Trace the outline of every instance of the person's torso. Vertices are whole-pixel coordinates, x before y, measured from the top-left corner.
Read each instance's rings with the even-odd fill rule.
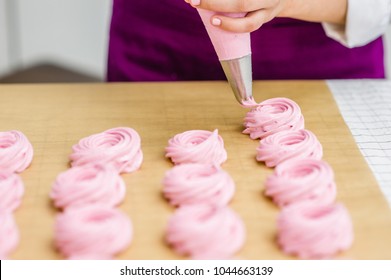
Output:
[[[205,29],[196,10],[182,0],[167,0],[153,1],[137,0],[114,0],[113,13],[110,36],[108,71],[108,81],[122,81],[126,80],[139,81],[199,80],[221,80],[225,78],[216,54]],[[349,49],[326,36],[321,24],[289,19],[277,18],[265,24],[258,30],[251,34],[252,45],[253,79],[315,79],[384,78],[383,42],[381,38],[363,47]]]

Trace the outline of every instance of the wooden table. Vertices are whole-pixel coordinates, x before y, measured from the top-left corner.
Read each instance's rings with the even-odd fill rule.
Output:
[[[22,174],[26,189],[22,205],[15,213],[16,220],[21,232],[21,241],[18,248],[11,257],[15,259],[62,259],[53,246],[53,228],[55,216],[58,212],[52,205],[48,196],[53,182],[59,173],[69,168],[68,158],[73,144],[83,137],[115,127],[126,126],[136,129],[141,136],[144,161],[141,170],[123,176],[127,186],[126,200],[120,207],[133,219],[135,234],[132,245],[117,258],[123,259],[180,259],[164,242],[164,234],[167,221],[174,210],[161,195],[161,181],[165,172],[174,165],[164,157],[164,149],[169,138],[180,132],[195,129],[211,130],[218,128],[228,152],[228,160],[222,167],[231,174],[238,188],[231,206],[243,217],[247,230],[247,241],[237,257],[243,259],[280,259],[291,258],[282,253],[275,244],[276,230],[275,222],[279,209],[263,195],[265,177],[273,171],[255,160],[255,149],[259,144],[242,133],[242,123],[246,110],[238,106],[227,84],[223,82],[190,82],[186,83],[149,83],[117,84],[6,85],[0,86],[0,131],[15,129],[23,131],[33,144],[35,155],[32,166]],[[334,168],[338,190],[338,200],[346,205],[353,219],[356,241],[351,249],[336,257],[344,259],[391,259],[391,211],[380,191],[376,182],[353,140],[325,83],[321,81],[305,82],[277,82],[255,82],[254,95],[258,101],[273,97],[282,96],[294,99],[301,106],[306,122],[306,127],[317,135],[324,148],[324,159]]]

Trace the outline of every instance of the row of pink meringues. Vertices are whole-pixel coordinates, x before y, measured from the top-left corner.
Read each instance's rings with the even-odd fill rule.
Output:
[[[31,163],[33,156],[33,149],[31,144],[24,134],[19,131],[13,130],[11,131],[0,132],[0,259],[3,260],[8,258],[9,254],[13,252],[19,243],[20,238],[19,231],[13,216],[13,212],[20,206],[22,198],[24,194],[24,185],[22,179],[18,174],[24,171]]]
[[[111,259],[129,246],[133,238],[133,226],[130,218],[116,207],[124,200],[126,191],[125,183],[120,174],[125,173],[131,173],[139,169],[143,160],[140,136],[133,128],[120,127],[107,130],[101,133],[94,134],[82,139],[72,147],[72,152],[70,156],[71,168],[57,176],[50,194],[55,206],[65,210],[57,216],[55,224],[55,245],[62,254],[69,259]]]
[[[176,135],[170,139],[166,150],[166,156],[176,165],[166,173],[163,182],[163,193],[172,205],[178,206],[168,223],[166,235],[166,240],[178,254],[196,259],[224,259],[231,258],[244,244],[246,235],[245,226],[239,215],[228,206],[235,192],[235,183],[229,174],[220,167],[227,159],[227,153],[225,149],[223,140],[216,129],[212,132],[203,130],[191,130]]]
[[[245,134],[249,134],[251,139],[261,139],[257,151],[256,160],[263,162],[269,167],[275,167],[274,173],[269,176],[265,183],[265,194],[270,197],[281,209],[277,222],[278,244],[285,253],[293,255],[306,259],[319,259],[330,258],[350,247],[353,241],[353,226],[349,213],[343,204],[335,202],[337,192],[333,171],[329,164],[322,160],[323,154],[322,145],[311,131],[304,129],[304,118],[298,105],[294,101],[287,98],[271,98],[259,104],[248,104],[251,109],[244,118]]]

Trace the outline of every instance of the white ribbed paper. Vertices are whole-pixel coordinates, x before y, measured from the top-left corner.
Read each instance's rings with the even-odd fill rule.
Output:
[[[346,123],[350,129],[360,150],[367,161],[391,207],[391,81],[381,80],[335,80],[327,82],[339,107],[341,113]]]

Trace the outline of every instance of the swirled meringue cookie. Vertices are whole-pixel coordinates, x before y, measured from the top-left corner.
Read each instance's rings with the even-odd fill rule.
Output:
[[[163,180],[164,189],[163,190],[164,196],[169,200],[172,205],[177,206],[191,204],[203,203],[218,206],[226,206],[232,198],[235,190],[235,184],[230,175],[219,167],[207,164],[190,163],[175,166],[171,170],[167,171]]]
[[[305,201],[311,201],[320,204],[330,204],[336,199],[336,186],[334,180],[334,173],[329,164],[324,161],[320,160],[306,158],[304,159],[294,159],[283,162],[276,167],[273,174],[268,177],[265,184],[266,189],[265,194],[273,198],[274,202],[281,207],[298,202]]]
[[[63,255],[70,259],[111,259],[117,254],[126,249],[132,240],[133,232],[132,224],[129,218],[123,213],[117,209],[100,205],[87,205],[89,206],[67,208],[65,211],[57,216],[55,224],[55,242],[56,246]]]
[[[242,247],[245,240],[245,228],[241,219],[234,211],[227,207],[214,207],[210,205],[200,204],[195,205],[187,205],[178,208],[169,221],[167,231],[166,240],[174,249],[179,254],[189,256],[194,259],[224,259],[232,257]]]
[[[90,204],[101,204],[109,207],[113,207],[119,204],[123,201],[126,191],[125,184],[123,180],[116,171],[108,167],[89,165],[77,166],[59,174],[54,182],[50,196],[53,200],[56,207],[63,208],[74,206],[80,206]]]
[[[251,139],[255,139],[259,138],[262,139],[277,132],[287,130],[295,130],[304,129],[304,119],[299,106],[293,100],[286,98],[272,98],[262,102],[246,114],[244,121],[244,125],[246,128],[242,133],[249,134]]]
[[[224,142],[222,138],[218,133],[217,129],[212,132],[204,130],[191,130],[176,135],[168,141],[168,145],[165,150],[166,152],[166,157],[170,158],[174,164],[193,163],[203,163],[220,165],[227,160],[227,153],[224,147]]]
[[[3,260],[8,258],[9,254],[13,252],[19,243],[19,232],[11,212],[4,211],[0,211],[0,259]]]
[[[278,242],[283,251],[287,254],[292,254],[304,259],[321,259],[331,257],[341,251],[346,250],[352,245],[353,239],[353,228],[350,216],[346,208],[341,204],[318,205],[311,203],[298,203],[289,206],[282,209],[278,218],[277,224],[278,230]]]
[[[88,164],[112,165],[119,173],[130,173],[140,168],[143,158],[143,154],[141,148],[141,142],[139,134],[134,129],[125,127],[120,127],[107,130],[101,133],[95,134],[80,140],[79,143],[72,147],[73,152],[70,157],[72,167]]]
[[[33,156],[33,148],[31,144],[27,138],[22,132],[14,130],[9,131],[0,132],[0,169],[19,173],[25,170],[31,164]]]
[[[21,199],[24,193],[24,185],[20,176],[14,173],[7,171],[0,171],[0,211],[12,212],[18,208],[21,202]]]
[[[311,131],[303,129],[295,131],[290,130],[286,131],[282,131],[271,135],[261,140],[260,145],[257,149],[257,154],[256,159],[259,161],[264,161],[267,167],[273,167],[287,160],[291,159],[308,158],[321,159],[323,155],[323,151],[322,146],[316,137]]]

